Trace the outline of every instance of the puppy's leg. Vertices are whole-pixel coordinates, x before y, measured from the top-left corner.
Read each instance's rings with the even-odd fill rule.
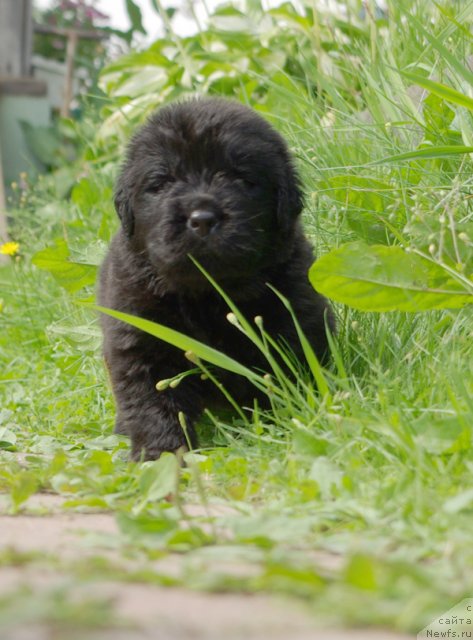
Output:
[[[189,438],[191,446],[196,446],[197,442],[193,425],[200,412],[200,397],[191,383],[184,380],[178,388],[159,391],[155,388],[158,380],[177,374],[178,370],[173,373],[167,368],[166,375],[160,375],[159,367],[141,354],[138,358],[136,353],[131,357],[121,352],[108,358],[112,384],[117,405],[117,417],[115,429],[117,433],[127,434],[131,437],[132,447],[131,457],[135,460],[152,460],[158,458],[163,451],[175,451],[189,444],[178,417],[180,412],[184,414]]]
[[[188,450],[189,446],[194,447],[198,444],[190,415],[184,413],[186,423],[187,437],[184,432],[178,417],[180,411],[184,408],[174,392],[165,397],[161,397],[158,401],[141,402],[139,407],[127,405],[126,410],[120,409],[117,417],[116,429],[125,430],[130,435],[132,445],[131,456],[133,460],[153,460],[159,458],[163,451],[176,452],[183,449]],[[166,395],[167,392],[154,392]]]

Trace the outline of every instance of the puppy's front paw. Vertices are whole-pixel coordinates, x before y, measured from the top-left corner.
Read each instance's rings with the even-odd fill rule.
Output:
[[[181,427],[178,422],[174,423],[167,422],[163,420],[157,424],[153,422],[147,426],[143,424],[132,425],[129,430],[131,435],[132,444],[131,459],[137,461],[157,460],[163,452],[167,452],[176,453],[180,451],[184,452],[189,450],[185,435]],[[192,437],[193,428],[190,433],[192,445],[196,444]]]
[[[162,453],[169,452],[176,455],[180,464],[184,466],[183,455],[189,451],[188,445],[181,445],[173,450],[166,449],[141,447],[137,448],[133,447],[130,456],[130,460],[139,462],[158,460]]]

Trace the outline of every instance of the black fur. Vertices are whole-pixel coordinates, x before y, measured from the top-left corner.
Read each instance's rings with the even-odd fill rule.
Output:
[[[115,203],[122,227],[114,238],[101,270],[99,300],[102,305],[165,324],[227,353],[248,366],[265,369],[265,359],[226,318],[229,308],[189,259],[189,253],[213,276],[249,320],[262,315],[267,332],[284,339],[299,356],[301,351],[290,315],[266,283],[270,283],[290,300],[299,320],[318,357],[323,358],[327,349],[325,321],[333,326],[332,314],[325,299],[313,290],[306,275],[313,260],[312,250],[302,231],[298,218],[302,208],[302,196],[298,178],[284,140],[265,120],[244,105],[219,99],[201,99],[167,106],[157,111],[132,139],[117,185]],[[185,413],[192,443],[197,444],[193,425],[205,406],[213,403],[214,387],[192,375],[175,388],[157,392],[156,381],[173,377],[191,366],[179,350],[119,321],[103,315],[104,351],[117,404],[116,432],[131,435],[133,458],[155,459],[164,451],[175,451],[186,443],[177,412]],[[250,403],[255,389],[240,377],[223,375],[223,382],[238,401]]]

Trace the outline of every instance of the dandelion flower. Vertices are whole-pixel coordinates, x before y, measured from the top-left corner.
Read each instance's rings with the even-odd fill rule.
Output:
[[[20,246],[19,243],[15,242],[7,242],[1,245],[0,246],[0,254],[7,255],[12,257],[18,254]]]

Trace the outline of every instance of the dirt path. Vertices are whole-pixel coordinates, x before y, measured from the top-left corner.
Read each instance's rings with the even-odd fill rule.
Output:
[[[9,611],[0,608],[0,640],[167,640],[401,640],[408,637],[379,630],[337,630],[317,629],[317,622],[307,609],[290,601],[264,595],[212,594],[134,582],[126,583],[126,568],[118,581],[107,577],[92,580],[70,575],[68,565],[98,556],[114,559],[114,548],[104,548],[103,543],[118,531],[113,515],[61,512],[61,499],[53,496],[36,496],[29,503],[30,511],[46,510],[46,515],[25,514],[16,516],[1,515],[2,505],[0,500],[0,554],[10,554],[10,560],[0,570],[0,602],[15,593]],[[86,608],[81,619],[80,602],[106,603],[108,607],[101,620],[99,613],[88,626]],[[58,620],[57,624],[45,623],[42,609],[52,605],[48,593],[57,604],[54,613]],[[76,608],[69,611],[69,624],[61,623],[65,593],[69,608],[75,602]],[[46,555],[49,562],[41,562]]]

